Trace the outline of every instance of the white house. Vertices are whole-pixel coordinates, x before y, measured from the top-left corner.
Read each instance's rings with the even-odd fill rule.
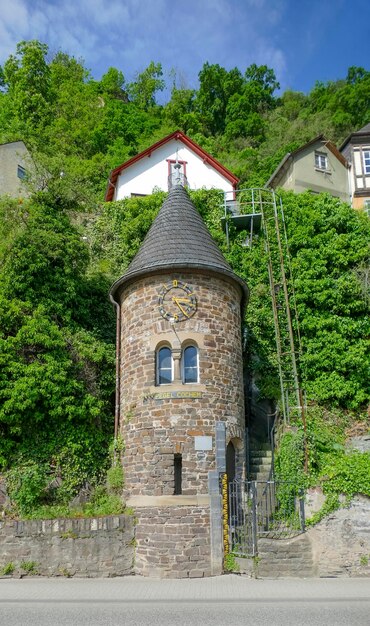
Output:
[[[196,143],[180,131],[175,131],[129,160],[112,170],[109,178],[105,197],[105,201],[120,200],[126,197],[138,196],[151,194],[155,188],[166,191],[171,187],[175,176],[180,176],[185,185],[194,190],[202,188],[210,189],[215,188],[232,193],[238,182],[238,178]]]

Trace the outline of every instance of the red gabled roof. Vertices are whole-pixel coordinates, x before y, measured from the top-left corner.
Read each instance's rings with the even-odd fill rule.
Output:
[[[230,171],[203,149],[195,142],[179,130],[177,130],[149,147],[148,148],[112,170],[108,181],[107,190],[105,196],[105,201],[112,201],[115,187],[118,176],[125,170],[141,159],[152,154],[152,152],[156,150],[173,139],[179,140],[186,146],[196,154],[202,158],[204,162],[209,164],[225,178],[235,187],[239,180],[236,176],[231,173]]]

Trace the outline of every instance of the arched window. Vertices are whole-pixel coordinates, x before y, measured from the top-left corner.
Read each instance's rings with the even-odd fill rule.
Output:
[[[199,376],[198,353],[198,349],[194,346],[188,346],[183,350],[182,367],[182,371],[183,383],[195,383],[199,382]]]
[[[156,364],[157,378],[157,385],[168,384],[172,382],[173,378],[173,362],[171,349],[168,347],[161,347],[157,352],[157,360]]]

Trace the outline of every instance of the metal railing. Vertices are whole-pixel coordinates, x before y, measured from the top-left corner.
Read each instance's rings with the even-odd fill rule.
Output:
[[[276,539],[291,538],[305,531],[304,499],[304,491],[292,482],[270,480],[268,481],[241,481],[235,480],[229,483],[229,533],[230,551],[239,556],[255,556],[258,552],[258,539],[262,537]]]

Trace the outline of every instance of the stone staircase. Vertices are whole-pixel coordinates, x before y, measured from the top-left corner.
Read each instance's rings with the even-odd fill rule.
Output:
[[[283,539],[279,540],[267,539],[260,539],[258,543],[258,563],[257,576],[263,578],[284,578],[288,577],[301,578],[309,578],[317,575],[316,569],[314,565],[311,543],[306,533],[290,539]]]
[[[258,532],[266,530],[269,519],[274,509],[274,498],[268,497],[269,492],[266,483],[271,479],[272,459],[272,453],[270,443],[255,439],[250,441],[250,453],[249,472],[248,481],[257,481],[256,488],[257,526]]]
[[[268,443],[252,440],[250,443],[250,456],[248,480],[259,481],[265,481],[269,480],[272,463],[272,454],[270,444]]]
[[[302,534],[288,538],[280,537],[274,538],[265,533],[265,523],[269,518],[274,508],[274,499],[266,501],[263,495],[267,487],[266,483],[271,477],[271,471],[273,459],[270,443],[266,441],[264,433],[255,431],[250,439],[249,456],[249,468],[248,481],[257,481],[257,530],[262,532],[258,539],[258,551],[257,568],[253,575],[263,578],[295,577],[306,578],[314,576],[316,572],[313,560],[311,542],[306,534]]]

